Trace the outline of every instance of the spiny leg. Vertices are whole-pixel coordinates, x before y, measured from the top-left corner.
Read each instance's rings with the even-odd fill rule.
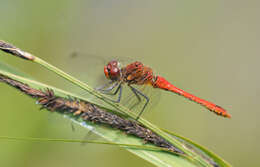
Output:
[[[95,88],[97,90],[105,94],[114,95],[114,93],[111,93],[111,89],[112,90],[116,87],[118,86],[119,82],[115,82],[111,81],[111,82],[105,84],[99,87]]]
[[[141,95],[142,96],[146,99],[146,101],[141,111],[138,115],[136,119],[136,121],[139,119],[143,112],[149,102],[150,99],[140,91],[133,87],[129,85],[129,86],[134,93],[137,94]]]
[[[120,84],[117,88],[117,89],[114,93],[115,96],[118,92],[119,91],[118,99],[115,101],[113,102],[119,103],[121,101],[122,93],[122,85]]]
[[[116,83],[111,82],[109,83],[104,85],[96,89],[97,90],[98,90],[105,94],[110,95],[115,95],[119,93],[117,100],[108,99],[116,103],[119,103],[121,101],[122,93],[122,83],[120,82],[114,82]],[[108,84],[112,84],[111,86],[105,89],[102,89],[108,86],[110,85]],[[116,88],[115,92],[110,92],[115,88]]]
[[[141,102],[141,99],[138,93],[134,90],[133,91],[133,87],[132,86],[128,86],[130,87],[132,91],[135,95],[138,101],[129,108],[132,109],[133,108]]]

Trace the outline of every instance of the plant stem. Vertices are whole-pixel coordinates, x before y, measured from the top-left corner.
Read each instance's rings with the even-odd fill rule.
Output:
[[[85,90],[89,93],[93,95],[115,108],[120,112],[121,112],[130,117],[134,120],[137,116],[137,115],[129,110],[129,109],[118,103],[114,103],[99,92],[94,89],[86,84],[64,72],[58,68],[37,57],[14,46],[3,41],[0,41],[0,49],[8,53],[13,55],[36,63],[39,64],[49,70],[53,72],[77,86]],[[146,120],[140,117],[139,121],[142,125],[148,128],[158,135],[160,136],[178,148],[194,160],[191,161],[197,161],[193,163],[198,163],[203,165],[204,166],[209,166],[209,164],[199,157],[194,153],[183,145],[181,142],[174,138],[170,136],[157,127]]]
[[[47,69],[57,74],[63,78],[85,90],[89,93],[104,101],[108,104],[115,108],[126,115],[134,119],[138,116],[132,112],[127,108],[118,103],[115,103],[110,100],[94,89],[85,83],[75,78],[56,67],[39,58],[35,56],[34,55],[34,59],[32,61],[41,65]],[[171,143],[182,151],[189,156],[190,156],[197,160],[198,162],[203,164],[207,166],[201,158],[197,156],[192,152],[188,149],[184,148],[182,143],[168,135],[169,134],[165,133],[160,129],[152,124],[148,121],[142,118],[139,118],[139,122],[145,126]]]

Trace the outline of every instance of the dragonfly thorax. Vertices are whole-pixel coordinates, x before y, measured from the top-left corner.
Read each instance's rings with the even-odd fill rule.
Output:
[[[136,61],[137,62],[134,62],[121,69],[122,73],[122,80],[130,85],[130,84],[143,85],[148,84],[152,84],[153,78],[154,78],[152,69],[146,66],[140,62]]]

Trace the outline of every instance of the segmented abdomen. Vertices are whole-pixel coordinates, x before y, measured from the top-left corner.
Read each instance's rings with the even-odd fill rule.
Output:
[[[152,85],[153,85],[154,88],[158,88],[173,92],[182,96],[190,100],[200,104],[209,110],[213,112],[218,115],[222,115],[221,116],[230,118],[231,116],[232,115],[228,114],[226,110],[219,106],[213,103],[200,98],[193,95],[180,89],[176,87],[170,83],[165,79],[163,77],[157,76],[155,80]]]

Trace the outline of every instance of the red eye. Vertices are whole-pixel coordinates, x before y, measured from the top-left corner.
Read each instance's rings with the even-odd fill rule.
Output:
[[[120,70],[118,66],[118,62],[116,61],[112,61],[108,63],[107,66],[104,67],[104,72],[106,77],[111,80],[118,80],[120,76]]]
[[[110,75],[113,76],[114,76],[118,75],[119,71],[119,69],[114,67],[110,70]]]
[[[104,66],[104,72],[105,76],[109,79],[109,72],[107,66]]]

